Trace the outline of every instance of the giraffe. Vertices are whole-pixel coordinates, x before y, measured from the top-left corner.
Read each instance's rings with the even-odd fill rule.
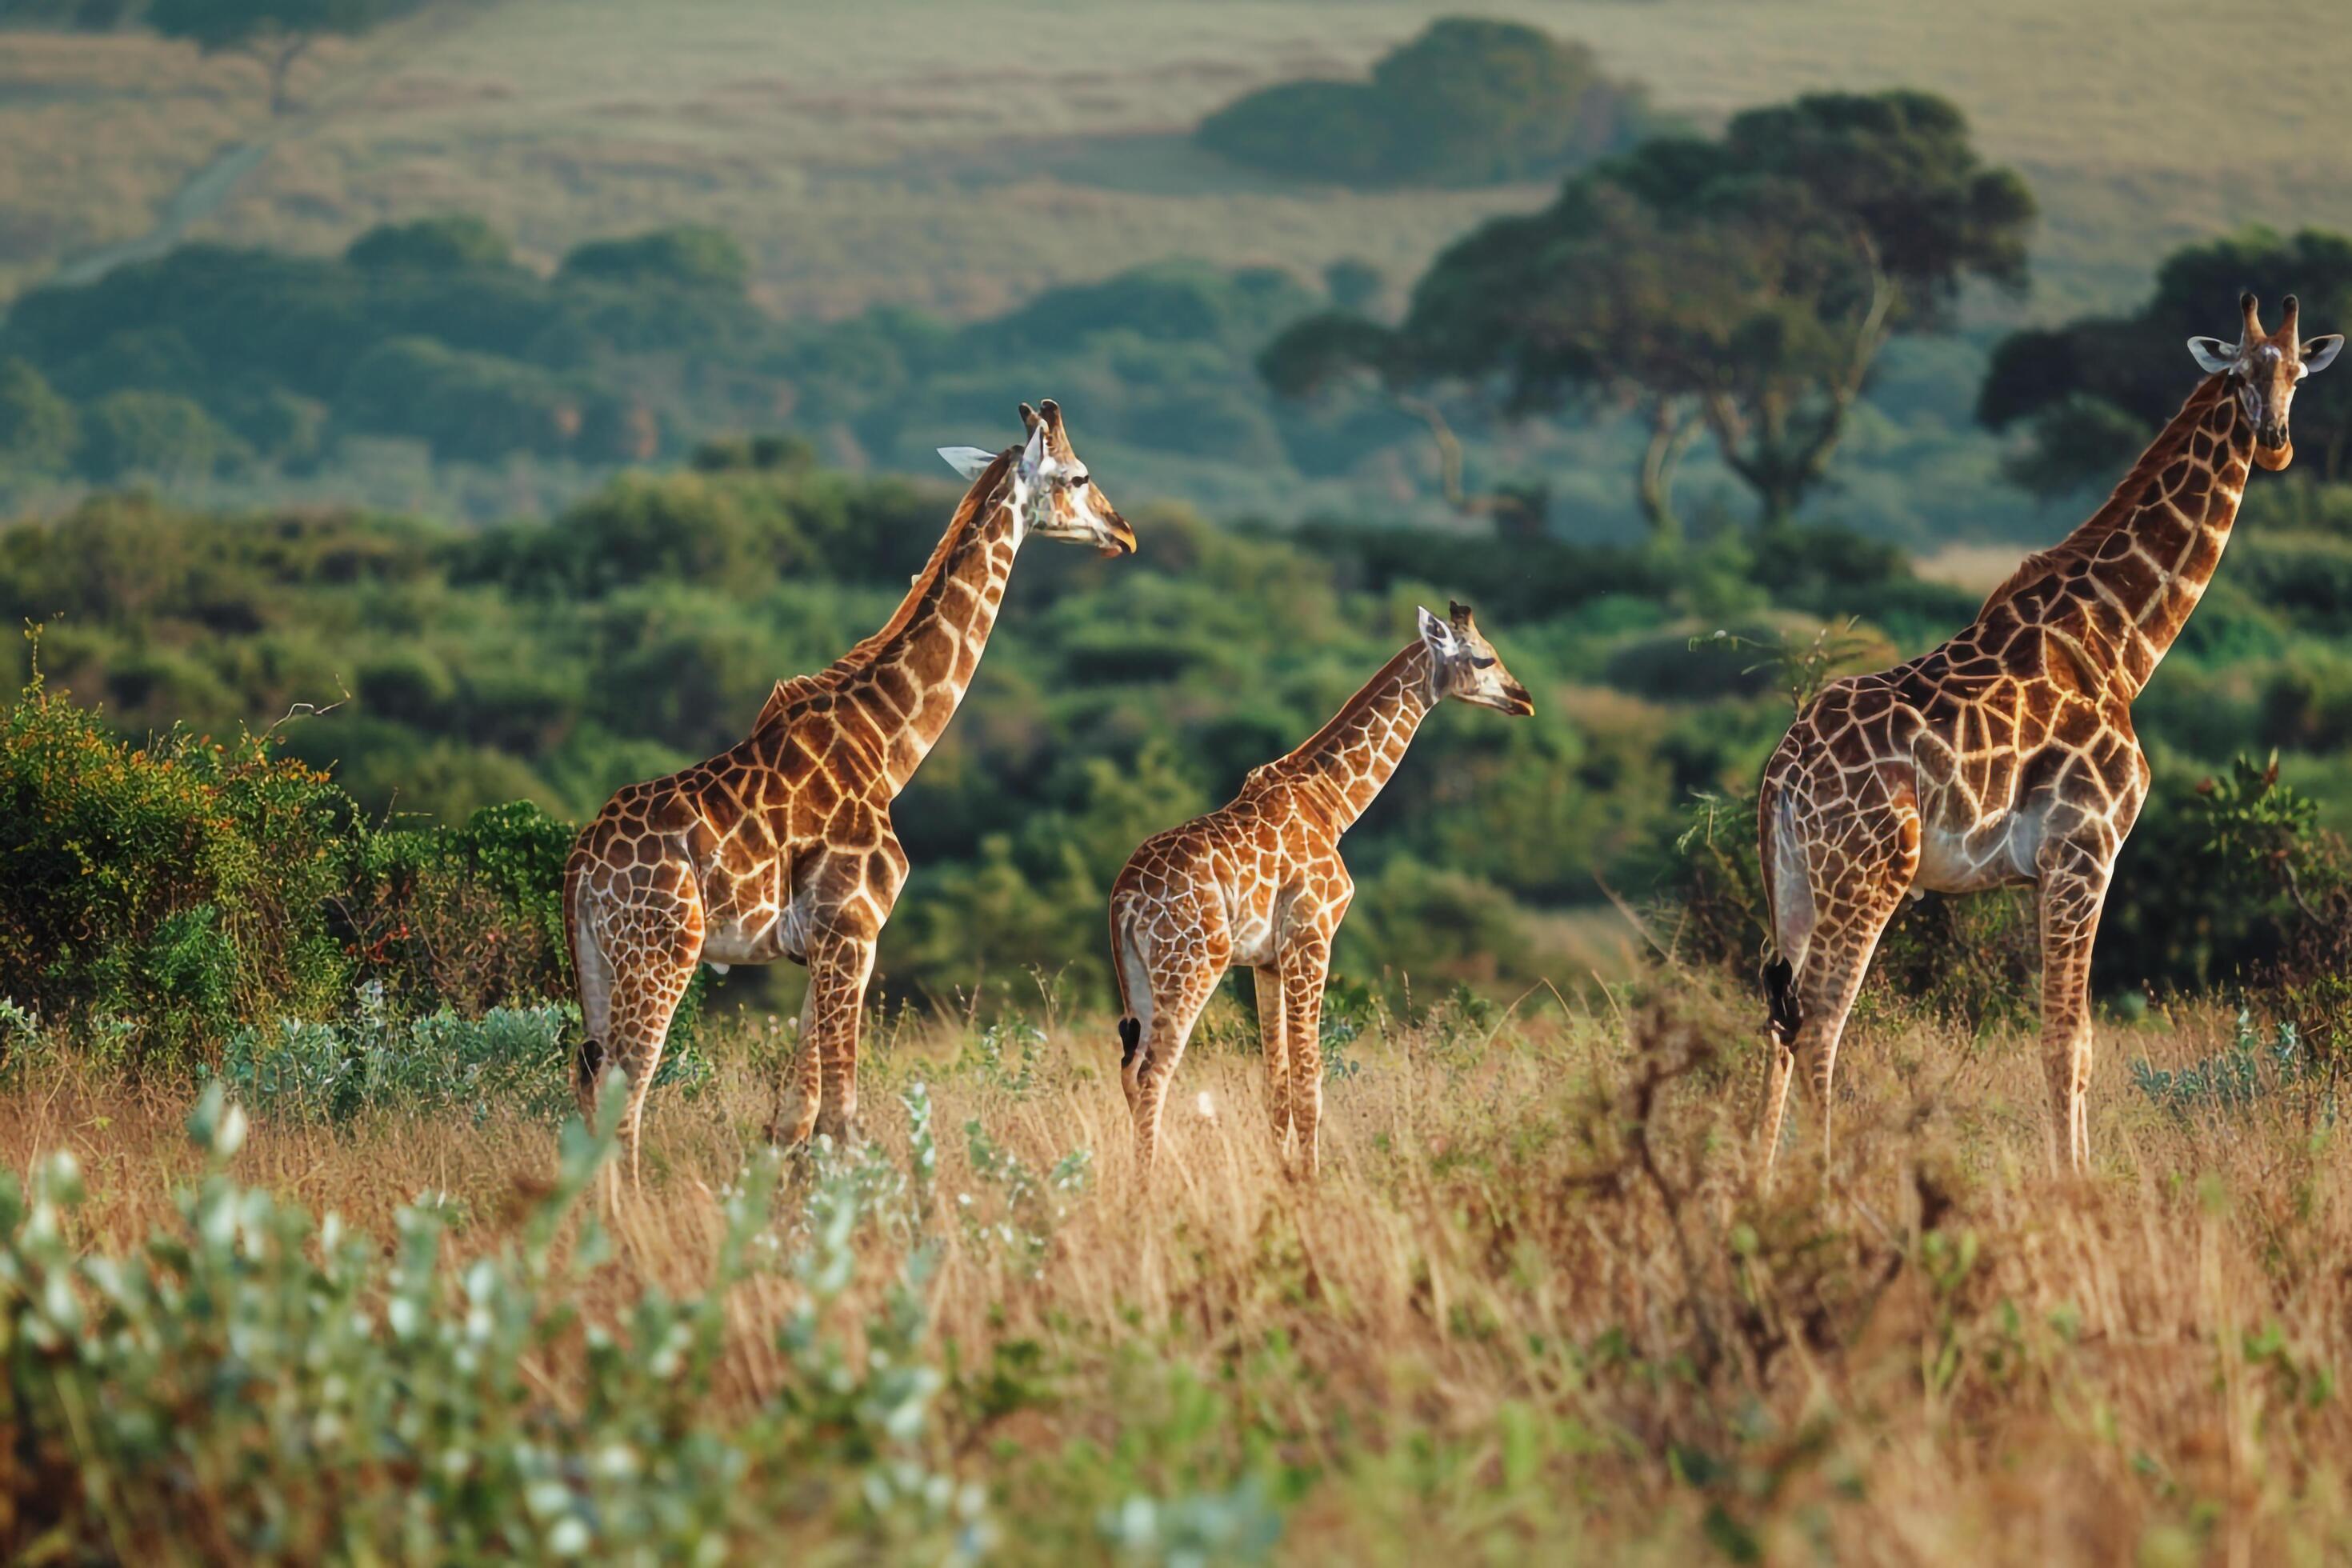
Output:
[[[2029,556],[1953,639],[1906,665],[1830,683],[1803,710],[1764,768],[1758,822],[1771,958],[1765,968],[1772,1045],[1760,1120],[1769,1184],[1793,1070],[1802,1058],[1828,1162],[1831,1085],[1842,1029],[1882,933],[1903,898],[2031,882],[2038,888],[2042,1046],[2053,1099],[2052,1158],[2063,1126],[2069,1167],[2079,1174],[2090,1156],[2084,1100],[2092,1056],[2088,981],[2094,942],[2115,858],[2141,806],[2150,774],[2132,726],[2131,706],[2195,607],[2225,548],[2252,463],[2281,470],[2292,460],[2288,412],[2297,383],[2336,357],[2341,335],[2298,341],[2296,299],[2286,296],[2279,331],[2263,333],[2254,296],[2244,294],[2240,343],[2192,337],[2189,348],[2206,375],[2101,508],[2056,547]]]
[[[1121,996],[1122,1079],[1134,1121],[1139,1171],[1153,1164],[1164,1096],[1200,1012],[1226,969],[1237,963],[1252,967],[1267,1068],[1268,1101],[1278,1145],[1296,1128],[1307,1174],[1316,1174],[1321,1097],[1318,1015],[1334,938],[1354,889],[1339,852],[1339,839],[1385,786],[1426,713],[1447,696],[1521,717],[1534,712],[1528,690],[1509,675],[1464,605],[1454,604],[1446,621],[1422,608],[1417,637],[1395,656],[1316,734],[1282,758],[1251,770],[1233,802],[1145,841],[1115,880],[1108,904],[1113,964]]]
[[[995,453],[963,447],[940,452],[971,482],[941,538],[887,625],[824,671],[778,683],[745,741],[680,773],[621,788],[580,835],[566,864],[562,906],[587,1030],[578,1056],[578,1094],[589,1111],[608,1068],[624,1072],[630,1087],[621,1131],[635,1181],[644,1102],[675,1010],[698,962],[724,967],[788,958],[809,968],[795,1105],[781,1075],[769,1139],[804,1142],[815,1129],[845,1137],[855,1122],[857,1033],[876,944],[909,867],[892,827],[889,807],[942,733],[973,677],[1022,543],[1032,537],[1093,545],[1107,558],[1134,552],[1135,537],[1072,450],[1058,405],[1020,406],[1027,441]]]

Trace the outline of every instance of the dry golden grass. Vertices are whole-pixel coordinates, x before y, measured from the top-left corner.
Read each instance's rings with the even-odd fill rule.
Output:
[[[542,259],[585,237],[680,220],[734,229],[754,252],[762,298],[783,310],[841,313],[878,300],[987,312],[1061,279],[1096,277],[1171,253],[1307,267],[1360,254],[1402,279],[1480,215],[1534,205],[1541,189],[1368,195],[1255,179],[1194,151],[1186,138],[1201,115],[1259,83],[1301,75],[1352,73],[1449,6],[1423,0],[1230,0],[1217,5],[1034,6],[1013,0],[885,0],[876,5],[778,7],[761,0],[450,2],[358,43],[325,49],[297,76],[303,113],[269,124],[254,66],[146,39],[81,40],[0,33],[0,207],[16,236],[0,290],[98,241],[122,237],[228,142],[267,136],[268,154],[193,232],[324,250],[379,219],[456,208],[487,213]],[[2352,227],[2352,142],[2333,132],[2352,44],[2328,0],[2248,0],[2221,19],[2195,0],[2133,0],[2071,6],[2012,0],[1937,6],[1865,0],[1491,0],[1483,13],[1522,16],[1593,45],[1610,69],[1651,82],[1662,104],[1709,117],[1804,89],[1915,85],[1949,94],[1971,114],[1988,153],[2023,167],[2045,202],[2042,312],[2134,296],[2163,248],[2244,220]],[[2259,93],[2231,92],[2216,65],[2250,47],[2263,60]]]
[[[1146,1191],[1130,1168],[1108,1027],[1055,1028],[1027,1091],[955,1061],[971,1037],[950,1023],[890,1030],[866,1075],[868,1132],[903,1162],[907,1125],[894,1091],[926,1079],[938,1109],[943,1262],[929,1290],[938,1327],[965,1370],[1022,1340],[1039,1346],[1037,1391],[1006,1409],[950,1396],[942,1408],[959,1468],[992,1487],[1015,1558],[1097,1554],[1090,1521],[1057,1519],[1056,1455],[1157,1427],[1164,1376],[1185,1368],[1230,1399],[1211,1451],[1272,1454],[1300,1483],[1279,1552],[1287,1561],[1696,1561],[1720,1552],[1851,1562],[2315,1563],[2352,1551],[2345,1464],[2352,1421],[2336,1382],[2352,1330],[2352,1186],[2332,1131],[2280,1099],[2231,1117],[2181,1122],[2155,1109],[2126,1079],[2133,1056],[2176,1067],[2223,1046],[2229,1020],[2207,1012],[2102,1034],[2090,1177],[2051,1173],[2032,1042],[1912,1024],[1854,1039],[1843,1068],[1839,1153],[1824,1190],[1813,1173],[1808,1119],[1776,1195],[1757,1198],[1743,1130],[1756,1086],[1745,1003],[1677,983],[1657,999],[1573,1016],[1529,1003],[1500,1027],[1455,1017],[1360,1043],[1328,1096],[1326,1179],[1310,1188],[1285,1177],[1257,1113],[1259,1066],[1231,1014],[1182,1067],[1166,1166]],[[459,1251],[493,1246],[552,1163],[548,1130],[506,1122],[446,1129],[392,1118],[341,1134],[262,1122],[235,1171],[389,1235],[392,1210],[428,1186],[457,1200]],[[591,1312],[613,1316],[646,1285],[693,1286],[720,1227],[713,1194],[736,1175],[768,1103],[756,1033],[723,1040],[714,1089],[654,1109],[646,1189],[620,1210],[621,1258],[597,1277]],[[68,1082],[16,1083],[0,1101],[0,1158],[22,1172],[39,1151],[72,1147],[89,1173],[89,1239],[121,1247],[167,1217],[166,1190],[199,1169],[178,1130],[184,1094]],[[1061,1225],[1035,1276],[957,1231],[957,1194],[978,1191],[959,1130],[971,1119],[1039,1170],[1076,1146],[1096,1151],[1097,1181]],[[771,1275],[740,1288],[721,1423],[774,1392],[785,1364],[768,1348],[791,1289]],[[877,1263],[904,1243],[871,1239]]]

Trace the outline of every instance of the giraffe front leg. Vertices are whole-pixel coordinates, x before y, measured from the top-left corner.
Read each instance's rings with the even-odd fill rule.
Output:
[[[809,985],[803,1010],[803,1043],[795,1071],[798,1104],[787,1104],[784,1085],[779,1084],[778,1110],[770,1135],[782,1128],[786,1144],[804,1144],[818,1131],[840,1142],[849,1134],[855,1117],[855,1070],[864,998],[874,959],[874,942],[856,935],[829,931],[810,942]]]
[[[1253,968],[1255,993],[1267,1075],[1267,1107],[1279,1152],[1286,1146],[1292,1125],[1290,1085],[1283,981],[1278,965],[1260,965]]]
[[[1320,1005],[1327,982],[1329,955],[1328,939],[1320,935],[1300,938],[1284,950],[1281,962],[1285,1026],[1290,1077],[1291,1120],[1298,1136],[1303,1173],[1310,1181],[1319,1174],[1319,1126],[1323,1089],[1319,1036]]]
[[[2055,845],[2042,856],[2039,910],[2042,959],[2042,1041],[2053,1105],[2051,1152],[2053,1169],[2063,1130],[2068,1169],[2081,1175],[2089,1163],[2086,1094],[2093,1058],[2093,1035],[2090,1008],[2090,973],[2096,931],[2111,873],[2111,855],[2096,845]]]

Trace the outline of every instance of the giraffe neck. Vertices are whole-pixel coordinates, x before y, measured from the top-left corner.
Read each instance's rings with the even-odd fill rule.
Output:
[[[2025,618],[2049,624],[2081,611],[2088,613],[2112,649],[2113,673],[2134,697],[2141,690],[2198,605],[2228,542],[2251,468],[2254,435],[2224,374],[2202,381],[2098,511],[2053,549],[2032,557],[1987,602],[1986,612],[2012,600]],[[2036,584],[2080,578],[2081,589],[2037,595]]]
[[[844,724],[862,720],[880,757],[893,795],[903,789],[948,724],[964,695],[992,631],[1022,538],[1013,498],[1015,447],[1003,453],[973,482],[932,554],[889,621],[816,679],[834,690]]]
[[[1328,802],[1335,832],[1343,832],[1357,821],[1386,784],[1408,748],[1420,722],[1435,704],[1434,665],[1426,645],[1418,638],[1382,667],[1317,734],[1263,771],[1265,776],[1307,786],[1310,795]]]

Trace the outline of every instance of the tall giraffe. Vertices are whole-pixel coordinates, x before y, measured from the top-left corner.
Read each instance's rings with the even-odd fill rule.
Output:
[[[2071,1168],[2080,1172],[2089,1156],[2084,1101],[2092,1049],[2088,979],[2095,931],[2116,857],[2141,806],[2150,773],[2131,724],[2131,706],[2197,604],[2224,550],[2252,463],[2281,470],[2292,460],[2288,413],[2297,383],[2336,357],[2340,335],[2297,341],[2297,300],[2288,295],[2279,331],[2265,335],[2247,293],[2240,343],[2194,337],[2189,352],[2208,374],[2099,510],[2054,548],[2028,557],[1959,635],[1923,657],[1884,672],[1831,682],[1801,715],[1766,766],[1759,798],[1760,852],[1773,959],[1765,968],[1773,1048],[1761,1115],[1768,1181],[1794,1068],[1803,1057],[1828,1157],[1832,1075],[1842,1031],[1877,942],[1903,897],[2031,882],[2039,888],[2043,1045],[2053,1100],[2053,1152],[2063,1124]]]
[[[1249,772],[1236,798],[1223,807],[1147,839],[1113,883],[1109,912],[1114,968],[1122,997],[1122,1077],[1135,1125],[1139,1170],[1153,1163],[1164,1095],[1201,1010],[1231,964],[1252,966],[1268,1074],[1268,1101],[1278,1142],[1297,1129],[1307,1174],[1316,1173],[1321,1093],[1319,1011],[1334,938],[1354,889],[1339,851],[1339,839],[1385,786],[1425,715],[1447,696],[1521,717],[1534,712],[1529,693],[1506,669],[1464,605],[1454,604],[1448,621],[1421,609],[1418,637],[1394,657],[1317,733],[1287,755]]]
[[[944,447],[940,453],[971,482],[940,540],[888,623],[823,672],[778,683],[747,740],[688,770],[621,789],[580,835],[565,868],[564,912],[587,1032],[578,1058],[578,1090],[589,1109],[608,1068],[624,1070],[631,1086],[622,1131],[635,1177],[643,1106],[673,1015],[698,962],[724,966],[790,959],[810,969],[795,1107],[781,1077],[770,1137],[802,1142],[816,1129],[845,1135],[855,1119],[857,1032],[877,942],[909,865],[891,826],[890,807],[946,727],[976,671],[1022,542],[1033,537],[1094,545],[1108,558],[1134,552],[1135,537],[1073,452],[1057,405],[1047,399],[1038,411],[1020,405],[1028,440],[1001,452]]]

